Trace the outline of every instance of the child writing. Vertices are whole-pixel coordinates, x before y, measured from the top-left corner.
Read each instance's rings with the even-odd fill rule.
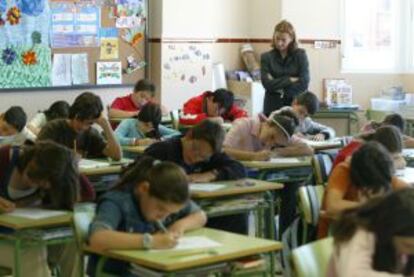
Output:
[[[368,142],[361,146],[351,157],[334,168],[329,178],[322,204],[322,210],[326,211],[326,217],[321,217],[318,228],[318,238],[325,237],[328,233],[330,221],[328,218],[334,218],[340,213],[346,209],[353,208],[359,206],[367,199],[383,194],[390,191],[408,187],[408,184],[394,175],[394,163],[391,156],[384,146],[376,142]]]
[[[95,218],[90,227],[89,243],[92,247],[100,250],[115,249],[157,249],[172,248],[177,244],[178,240],[186,231],[202,227],[206,222],[206,216],[195,203],[190,200],[188,180],[184,171],[178,166],[170,162],[162,162],[149,157],[143,157],[125,173],[115,189],[105,194],[99,201]],[[110,260],[105,266],[105,272],[121,275],[128,272],[128,265],[124,263]],[[92,275],[96,265],[96,256],[91,260],[89,269]]]
[[[138,114],[135,118],[125,119],[119,124],[115,131],[115,135],[121,145],[144,146],[149,145],[163,138],[168,138],[180,135],[180,132],[160,125],[162,114],[160,106],[153,103],[148,103],[142,107]]]
[[[328,276],[344,277],[349,276],[414,276],[414,191],[411,187],[391,194],[371,200],[362,206],[357,208],[351,209],[344,212],[333,230],[335,249]]]
[[[231,129],[226,135],[223,145],[226,153],[233,158],[239,160],[249,160],[264,161],[268,160],[273,156],[300,156],[313,154],[312,148],[292,138],[294,131],[298,125],[298,120],[295,114],[289,110],[284,110],[273,114],[265,121],[258,116],[251,118],[242,118],[235,121]]]
[[[0,212],[10,212],[14,210],[16,206],[22,207],[35,205],[40,201],[43,206],[49,208],[71,210],[75,202],[79,200],[79,174],[73,151],[52,142],[46,141],[44,142],[39,142],[31,146],[17,147],[5,146],[0,149]],[[34,246],[23,249],[21,253],[21,272],[22,276],[28,276],[43,277],[51,276],[48,268],[46,247],[42,246]],[[14,265],[14,251],[12,246],[2,244],[0,247],[0,265],[12,268]],[[65,276],[70,276],[74,270],[73,260],[64,258],[71,251],[70,247],[65,251],[61,252],[58,262]],[[72,257],[75,258],[72,251]]]

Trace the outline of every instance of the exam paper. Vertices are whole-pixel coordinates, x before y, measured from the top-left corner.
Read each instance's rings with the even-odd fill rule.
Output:
[[[18,208],[11,212],[12,213],[7,213],[8,216],[12,216],[25,218],[30,219],[42,219],[66,214],[66,212],[62,211],[49,210],[38,208]]]

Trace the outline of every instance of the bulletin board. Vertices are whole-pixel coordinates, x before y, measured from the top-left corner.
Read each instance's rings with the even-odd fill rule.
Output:
[[[132,85],[138,80],[147,76],[148,59],[147,18],[148,0],[0,0],[0,91],[52,89],[83,88],[123,86]]]

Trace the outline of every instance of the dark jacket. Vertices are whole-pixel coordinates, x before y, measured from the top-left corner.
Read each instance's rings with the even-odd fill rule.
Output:
[[[243,166],[243,165],[227,156],[225,153],[216,153],[207,161],[192,165],[185,164],[182,154],[182,144],[180,138],[173,138],[171,139],[153,144],[145,150],[145,154],[151,156],[156,159],[173,162],[181,166],[185,170],[187,174],[206,172],[215,169],[218,171],[217,180],[233,180],[243,178],[247,175]]]
[[[294,98],[299,94],[307,90],[310,80],[308,59],[305,50],[298,48],[290,53],[283,59],[279,51],[274,49],[261,55],[261,77],[262,83],[265,89],[265,95],[263,112],[268,116],[272,111],[277,110],[284,106],[290,106]],[[299,82],[291,82],[289,77],[299,77]]]

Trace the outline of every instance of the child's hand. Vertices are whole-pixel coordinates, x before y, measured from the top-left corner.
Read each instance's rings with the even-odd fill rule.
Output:
[[[168,232],[166,233],[158,233],[154,235],[153,236],[153,248],[156,249],[167,249],[175,247],[177,245],[179,236],[178,235],[178,234],[172,232]]]
[[[182,237],[184,234],[184,229],[179,225],[181,224],[174,224],[172,225],[167,229],[170,231],[170,232],[178,236],[178,237]]]
[[[16,207],[14,203],[5,199],[1,197],[0,198],[0,212],[3,213],[12,212]]]
[[[106,128],[104,127],[110,126],[109,122],[105,117],[103,113],[101,113],[100,117],[95,120],[96,125],[97,124],[104,129]]]
[[[271,157],[271,152],[267,150],[263,150],[263,151],[258,152],[253,155],[253,160],[256,161],[268,161]]]
[[[312,138],[313,141],[324,141],[325,139],[325,135],[321,133],[314,135]]]
[[[145,139],[140,139],[135,141],[135,145],[138,146],[147,146],[152,144],[156,142],[157,140],[149,138],[143,138]]]
[[[202,173],[197,173],[189,174],[188,176],[189,182],[194,183],[202,183],[209,182],[215,180],[216,176],[216,175],[211,172],[206,172]]]

